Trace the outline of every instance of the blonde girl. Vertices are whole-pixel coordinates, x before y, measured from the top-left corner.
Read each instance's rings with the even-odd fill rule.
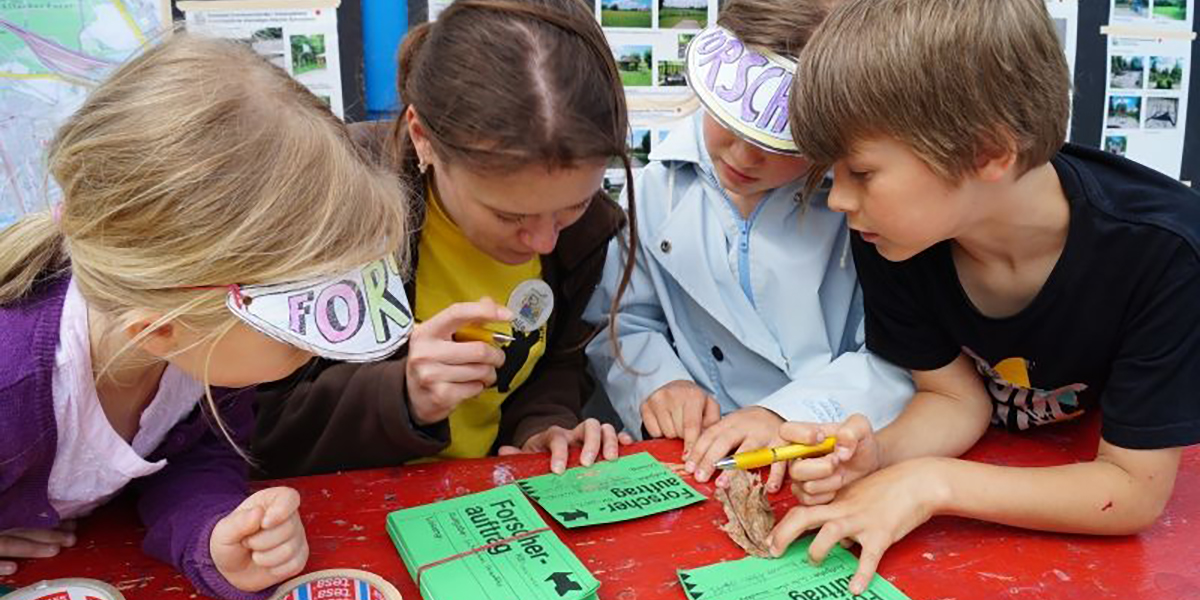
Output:
[[[285,377],[316,354],[337,353],[340,347],[273,324],[290,315],[275,310],[276,288],[323,290],[320,280],[347,273],[404,245],[405,219],[395,178],[365,165],[340,122],[311,94],[240,44],[177,34],[118,69],[62,128],[49,147],[47,163],[64,196],[56,211],[30,215],[0,234],[0,574],[13,574],[20,559],[51,556],[76,542],[72,520],[86,515],[128,485],[139,491],[139,512],[147,530],[143,550],[178,567],[204,596],[253,599],[304,568],[308,553],[295,490],[278,486],[247,496],[243,445],[253,425],[248,386]],[[366,290],[400,268],[392,259],[357,283]],[[394,323],[385,345],[398,346],[406,329]],[[364,358],[375,348],[357,347],[348,353]],[[345,322],[346,308],[333,302],[334,312]],[[301,311],[293,325],[307,324]]]

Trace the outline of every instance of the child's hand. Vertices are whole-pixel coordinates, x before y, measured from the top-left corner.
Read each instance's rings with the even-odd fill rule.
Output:
[[[453,339],[455,331],[468,324],[508,321],[512,316],[511,311],[488,298],[482,298],[479,302],[459,303],[448,307],[414,328],[408,340],[408,356],[406,360],[406,385],[411,416],[418,425],[428,425],[445,419],[462,401],[476,396],[496,381],[496,369],[504,364],[505,356],[502,350],[484,342],[458,342]]]
[[[617,434],[613,426],[607,423],[601,424],[597,419],[589,418],[570,431],[559,426],[553,426],[528,438],[521,448],[513,446],[503,446],[498,449],[498,454],[504,456],[525,453],[551,452],[551,470],[558,475],[566,470],[569,449],[570,445],[582,445],[580,464],[587,467],[593,464],[601,452],[604,460],[615,460],[619,455],[618,447],[633,443],[632,437],[624,432]]]
[[[676,380],[661,386],[644,401],[641,407],[641,414],[645,428],[652,438],[682,438],[684,442],[684,456],[688,454],[693,445],[704,429],[716,424],[721,419],[719,404],[706,392],[692,381]]]
[[[779,428],[785,421],[773,412],[763,407],[753,406],[737,410],[724,417],[715,425],[705,430],[689,453],[685,455],[685,469],[694,474],[696,481],[705,482],[710,478],[714,470],[716,461],[733,453],[783,445],[779,435]],[[786,474],[786,462],[771,464],[767,487],[769,492],[779,491]],[[717,486],[723,486],[726,482],[725,478],[718,478]]]
[[[64,521],[57,528],[48,530],[26,529],[16,529],[0,532],[0,575],[13,575],[17,570],[17,562],[2,559],[10,558],[46,558],[56,556],[63,547],[72,547],[77,541],[74,533],[75,525],[73,521]]]
[[[824,504],[833,499],[839,489],[877,470],[882,463],[881,453],[870,424],[866,417],[856,414],[840,424],[827,423],[817,424],[788,422],[781,427],[779,435],[786,443],[817,444],[830,436],[837,436],[837,444],[834,452],[821,457],[792,461],[789,468],[793,492],[802,505]]]
[[[297,511],[301,498],[293,488],[275,487],[262,490],[250,496],[236,509],[217,523],[210,536],[210,552],[216,568],[234,587],[247,592],[259,591],[293,577],[302,571],[307,561],[309,550],[303,526]]]
[[[809,559],[818,564],[825,558],[834,545],[845,540],[853,540],[861,546],[859,566],[849,585],[851,593],[857,596],[866,590],[885,551],[936,513],[939,502],[946,492],[938,482],[936,459],[923,458],[906,461],[876,472],[849,486],[830,504],[810,507],[794,506],[776,526],[771,535],[770,549],[773,556],[780,556],[795,539],[809,530],[820,528],[809,548]]]

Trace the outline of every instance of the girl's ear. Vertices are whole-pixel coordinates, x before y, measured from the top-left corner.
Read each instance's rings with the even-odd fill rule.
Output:
[[[180,329],[174,324],[169,322],[150,329],[163,315],[147,311],[137,311],[123,330],[128,339],[132,340],[141,336],[137,344],[138,348],[158,358],[165,359],[173,354],[182,347],[179,337]]]
[[[409,136],[413,143],[420,163],[431,165],[435,163],[436,156],[432,149],[428,134],[414,106],[408,106],[405,111],[404,118],[409,131]]]

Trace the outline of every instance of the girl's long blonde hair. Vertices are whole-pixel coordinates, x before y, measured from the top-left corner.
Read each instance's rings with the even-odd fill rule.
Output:
[[[390,252],[405,253],[407,218],[401,183],[384,169],[367,164],[342,124],[320,100],[284,73],[239,43],[177,33],[123,65],[99,87],[57,133],[48,150],[48,168],[64,193],[57,219],[48,212],[29,215],[0,233],[0,307],[21,300],[42,282],[69,270],[91,308],[102,312],[119,327],[129,324],[134,308],[163,314],[155,326],[171,322],[218,338],[234,326],[235,318],[224,306],[226,291],[199,287],[286,282],[341,273]]]

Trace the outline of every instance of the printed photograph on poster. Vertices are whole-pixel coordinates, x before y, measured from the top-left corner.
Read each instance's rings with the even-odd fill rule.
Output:
[[[613,51],[622,83],[625,87],[640,87],[653,85],[652,71],[653,67],[653,47],[649,45],[631,44],[632,45],[614,46]]]
[[[658,0],[659,4],[658,17],[660,29],[682,29],[699,30],[707,27],[708,19],[708,0]]]
[[[688,45],[697,34],[693,33],[687,34],[678,34],[678,51],[677,55],[680,60],[686,59],[686,51]]]
[[[1060,49],[1065,50],[1068,31],[1068,24],[1066,19],[1054,18],[1053,23],[1055,27],[1057,37],[1059,41]]]
[[[270,27],[256,30],[247,41],[255,52],[277,66],[285,70],[289,67],[286,62],[282,27]]]
[[[307,73],[314,71],[325,71],[328,65],[325,49],[325,36],[321,34],[314,35],[293,35],[289,37],[292,60],[292,73],[294,77],[300,78]]]
[[[1150,0],[1113,0],[1113,5],[1110,14],[1112,18],[1147,18],[1149,15],[1149,4]]]
[[[1134,90],[1143,88],[1144,58],[1139,56],[1118,56],[1111,56],[1110,71],[1110,88],[1115,89],[1127,89]]]
[[[1145,108],[1146,119],[1144,125],[1146,129],[1175,129],[1178,119],[1179,99],[1172,97],[1147,97]]]
[[[1158,90],[1179,90],[1182,86],[1184,58],[1180,57],[1151,56],[1150,60],[1149,89]]]
[[[611,168],[606,170],[602,186],[606,194],[614,201],[619,201],[621,193],[626,181],[626,174],[623,168]]]
[[[1118,156],[1125,156],[1127,147],[1127,137],[1122,135],[1111,135],[1105,137],[1104,144],[1104,150]]]
[[[640,168],[645,167],[649,162],[649,155],[651,151],[652,138],[650,129],[634,127],[632,130],[631,138],[629,144],[633,168]]]
[[[1152,13],[1152,17],[1157,20],[1176,21],[1182,22],[1187,20],[1188,14],[1187,0],[1152,0],[1153,4]]]
[[[627,28],[653,28],[652,5],[652,0],[597,0],[600,4],[601,23],[602,27]]]
[[[658,85],[662,87],[682,86],[686,86],[686,80],[684,74],[684,60],[664,60],[659,62],[657,67],[658,77]]]
[[[1115,129],[1136,129],[1140,127],[1141,107],[1142,96],[1110,96],[1108,104],[1106,128]]]

